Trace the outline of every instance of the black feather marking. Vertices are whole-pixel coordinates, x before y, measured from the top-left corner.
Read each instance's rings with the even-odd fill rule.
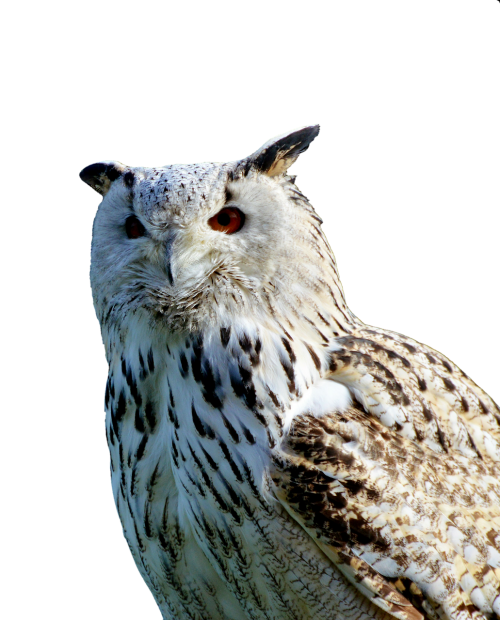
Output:
[[[152,432],[154,432],[156,428],[157,424],[157,418],[155,413],[151,402],[148,402],[145,407],[145,414],[146,420],[151,431]]]
[[[176,232],[170,232],[165,242],[165,267],[169,283],[171,286],[174,284],[174,280],[172,272],[172,259],[174,243],[176,239]]]
[[[109,438],[111,442],[112,445],[115,445],[115,434],[112,426],[110,424],[109,431]],[[111,464],[113,464],[112,461],[111,459]]]
[[[126,379],[127,375],[127,364],[125,359],[122,355],[121,360],[121,368],[122,374]]]
[[[269,388],[267,388],[267,392],[273,403],[275,407],[282,409],[282,407],[275,393]]]
[[[166,270],[167,278],[168,280],[170,285],[173,286],[174,282],[173,277],[170,258],[167,254],[166,256]]]
[[[221,411],[221,416],[225,427],[226,427],[228,431],[230,436],[234,443],[239,443],[240,439],[239,435],[232,424],[229,421],[223,413]]]
[[[142,438],[135,455],[136,460],[138,461],[142,459],[145,453],[146,445],[149,437],[146,433]]]
[[[291,394],[296,393],[295,378],[294,371],[293,367],[288,360],[280,356],[280,361],[283,368],[288,379],[288,388]]]
[[[424,405],[423,405],[422,409],[424,417],[426,418],[426,420],[430,422],[434,420],[435,419],[434,415],[430,409]]]
[[[207,438],[212,440],[215,439],[215,433],[212,428],[212,427],[205,423],[205,430]]]
[[[227,446],[225,442],[220,439],[218,442],[224,457],[229,464],[236,478],[239,482],[243,482],[243,478],[241,473],[232,457],[231,453]]]
[[[305,343],[304,343],[310,355],[317,370],[320,371],[321,369],[321,363],[318,356],[311,346],[309,344]]]
[[[204,448],[200,443],[200,447],[210,467],[213,471],[218,471],[219,467],[215,460],[212,457]]]
[[[135,533],[139,549],[141,553],[145,553],[146,549],[146,548],[139,533],[135,519],[133,519]]]
[[[134,422],[134,426],[137,431],[143,434],[146,430],[143,417],[142,418],[141,410],[138,406],[136,409]]]
[[[175,408],[175,403],[173,395],[172,390],[169,383],[168,384],[169,392],[170,404],[173,409]]]
[[[191,359],[191,363],[194,380],[201,383],[201,367],[203,352],[203,342],[200,336],[193,338],[193,349]]]
[[[139,408],[142,403],[142,399],[141,395],[138,390],[137,385],[135,381],[134,375],[130,366],[126,364],[125,360],[122,357],[122,372],[123,372],[132,397]]]
[[[244,333],[239,339],[240,346],[244,353],[248,355],[250,362],[253,367],[257,365],[260,360],[261,342],[258,338],[256,341],[255,348],[249,336]]]
[[[131,474],[130,490],[130,494],[133,498],[134,497],[136,493],[136,489],[138,474],[136,467],[134,467]]]
[[[220,380],[218,376],[214,376],[213,370],[207,360],[202,367],[202,376],[203,394],[204,400],[216,409],[222,409],[222,401],[216,392],[217,389],[220,385]]]
[[[248,335],[245,333],[239,338],[239,342],[240,346],[244,352],[248,354],[253,349],[251,340]]]
[[[270,449],[273,449],[276,445],[276,441],[269,428],[267,428],[268,446],[269,444]]]
[[[343,480],[342,482],[342,486],[347,489],[350,495],[356,495],[362,490],[364,486],[363,481],[359,480]]]
[[[467,432],[469,443],[471,447],[476,453],[478,457],[482,460],[483,460],[483,457],[481,453],[474,442],[472,437],[468,431]]]
[[[255,409],[253,409],[252,412],[254,416],[263,427],[267,428],[269,423],[268,422],[267,418],[261,413]]]
[[[204,470],[204,469],[203,465],[195,452],[189,442],[188,443],[188,447],[190,451],[194,461],[196,465],[200,471]]]
[[[172,409],[169,405],[168,410],[168,415],[169,419],[174,425],[175,429],[178,429],[180,425],[179,424],[178,418],[176,413],[174,409]]]
[[[326,496],[330,506],[336,509],[341,509],[347,507],[347,500],[342,493],[327,493]]]
[[[228,506],[226,502],[216,488],[212,485],[212,486],[210,490],[219,507],[222,512],[228,512],[229,510]]]
[[[239,495],[238,495],[230,484],[224,477],[225,476],[220,475],[220,479],[224,485],[232,502],[234,506],[240,507],[241,505],[241,499]]]
[[[249,409],[256,415],[256,408],[261,405],[257,398],[255,387],[252,380],[252,371],[247,369],[239,363],[238,365],[238,372],[236,373],[234,368],[230,369],[230,378],[232,389],[237,396],[242,399],[248,409]]]
[[[171,444],[172,450],[171,455],[172,453],[172,458],[177,469],[179,469],[179,460],[178,462],[179,456],[178,451],[176,445],[172,439]]]
[[[148,502],[146,502],[144,514],[144,530],[147,538],[150,539],[153,537],[153,532],[150,518],[151,504]]]
[[[447,390],[451,392],[455,390],[456,388],[455,384],[449,379],[445,377],[443,377],[442,380]]]
[[[194,405],[191,405],[191,414],[193,418],[194,427],[198,432],[198,434],[202,437],[206,437],[207,435],[204,424],[203,423],[198,416],[194,407]]]
[[[154,357],[153,352],[151,347],[148,352],[147,357],[148,365],[150,372],[153,372],[155,368]]]
[[[105,408],[107,408],[109,403],[110,392],[109,385],[109,376],[106,382],[105,395]]]
[[[417,353],[417,349],[412,345],[408,343],[402,342],[402,344],[410,353],[415,354]]]
[[[117,422],[121,422],[123,419],[125,415],[126,409],[126,401],[124,391],[122,390],[119,395],[118,402],[115,413],[115,417],[117,421]]]
[[[281,339],[284,346],[288,354],[290,361],[293,365],[296,361],[296,357],[294,352],[288,340],[284,337],[281,338]]]
[[[291,334],[290,335],[278,321],[277,323],[278,325],[288,339],[293,342],[295,340],[294,339]],[[293,330],[294,327],[292,323],[287,319],[288,326]]]
[[[384,349],[382,346],[381,349],[384,350],[390,359],[397,359],[401,361],[405,367],[409,368],[411,367],[411,363],[405,358],[394,351],[389,349]]]
[[[324,316],[318,312],[318,318],[328,327],[330,327],[330,323],[326,320]],[[323,218],[320,219],[323,220]],[[321,223],[323,223],[322,221]]]
[[[442,446],[445,452],[448,452],[448,443],[444,434],[436,420],[436,424],[439,442]]]
[[[250,488],[252,494],[254,498],[258,499],[262,506],[262,501],[261,494],[255,483],[255,479],[251,470],[247,463],[243,460],[242,465],[245,477],[246,480]]]
[[[141,369],[140,377],[142,380],[146,377],[148,373],[148,369],[146,367],[143,356],[141,351],[139,348],[139,352],[138,354],[139,358],[139,362]]]
[[[210,426],[205,423],[203,423],[199,417],[193,403],[192,405],[192,417],[195,428],[199,435],[204,438],[206,437],[210,439],[215,439],[215,434],[213,430]]]
[[[223,404],[221,399],[218,394],[218,389],[221,385],[220,378],[217,372],[215,374],[208,359],[201,357],[203,350],[193,346],[193,354],[191,358],[191,366],[194,379],[202,385],[203,389],[202,393],[205,401],[211,405],[216,409],[221,409]]]
[[[448,372],[453,373],[453,369],[449,363],[449,362],[445,360],[441,360],[443,365]]]
[[[481,409],[481,412],[484,414],[488,414],[489,412],[487,408],[483,402],[482,400],[478,399],[478,402]]]
[[[135,178],[133,171],[129,170],[124,174],[123,179],[123,181],[126,186],[126,187],[130,188],[133,186]]]
[[[243,428],[243,432],[244,436],[248,443],[252,445],[256,443],[256,439],[255,438],[249,430],[248,428],[244,427]]]
[[[189,368],[187,360],[185,355],[183,351],[180,354],[180,372],[182,377],[185,378],[188,374]]]
[[[229,342],[231,334],[231,327],[221,327],[220,332],[221,342],[224,348],[226,348]]]

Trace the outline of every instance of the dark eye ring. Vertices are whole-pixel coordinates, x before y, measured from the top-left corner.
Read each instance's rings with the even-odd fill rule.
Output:
[[[228,234],[233,234],[241,230],[245,222],[245,214],[236,207],[225,207],[215,215],[208,220],[209,226],[214,230]]]
[[[129,239],[136,239],[140,237],[145,235],[145,229],[143,225],[138,218],[134,215],[127,217],[125,223],[125,227],[126,233]]]

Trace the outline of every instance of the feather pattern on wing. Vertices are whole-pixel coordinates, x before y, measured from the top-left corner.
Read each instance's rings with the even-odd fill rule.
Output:
[[[343,410],[317,415],[313,408],[294,418],[275,463],[276,496],[289,512],[309,533],[338,568],[365,596],[396,618],[443,617],[462,619],[498,616],[500,609],[500,445],[499,410],[495,403],[457,367],[436,351],[398,334],[363,326],[347,336],[337,339],[325,378],[348,387],[353,403]]]

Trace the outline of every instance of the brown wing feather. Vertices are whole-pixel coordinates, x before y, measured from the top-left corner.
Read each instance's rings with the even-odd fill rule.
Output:
[[[294,422],[275,462],[274,479],[277,497],[345,575],[371,600],[397,618],[483,618],[498,616],[500,605],[500,441],[498,406],[448,359],[431,349],[396,334],[368,329],[337,341],[343,348],[331,354],[330,377],[347,385],[353,395],[353,407],[318,419],[311,415],[301,415]]]
[[[317,544],[355,587],[373,603],[400,620],[420,620],[424,617],[433,618],[437,616],[425,614],[422,606],[404,597],[388,579],[383,577],[367,563],[353,553],[352,544],[371,542],[376,549],[387,549],[390,545],[373,529],[369,530],[357,516],[353,519],[353,503],[348,500],[349,493],[358,494],[362,488],[361,469],[354,467],[358,474],[340,484],[338,477],[332,478],[329,470],[323,470],[328,462],[337,473],[346,466],[355,465],[349,455],[338,450],[318,430],[315,418],[305,416],[296,422],[291,430],[285,453],[275,459],[276,468],[273,474],[276,496],[295,520],[316,540]],[[315,438],[312,445],[307,445],[309,432]],[[341,463],[339,468],[335,460]]]
[[[453,449],[468,456],[487,456],[500,463],[500,407],[461,370],[443,355],[427,346],[399,334],[366,326],[355,330],[352,335],[335,340],[341,349],[332,353],[330,365],[332,378],[349,386],[368,410],[384,424],[413,440],[422,441],[435,451],[441,453]]]

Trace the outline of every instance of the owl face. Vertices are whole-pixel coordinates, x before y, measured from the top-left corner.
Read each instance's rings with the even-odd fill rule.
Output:
[[[261,311],[266,298],[278,298],[282,289],[290,290],[290,280],[298,283],[297,267],[307,272],[309,262],[316,260],[311,255],[311,243],[318,243],[318,219],[286,173],[288,167],[318,134],[319,127],[308,127],[268,143],[248,158],[234,163],[165,166],[161,168],[130,168],[116,162],[95,164],[81,171],[81,178],[104,196],[95,219],[93,232],[91,278],[96,309],[101,322],[115,322],[129,312],[146,311],[152,320],[173,329],[192,329],[207,321],[224,323],[243,311]]]

